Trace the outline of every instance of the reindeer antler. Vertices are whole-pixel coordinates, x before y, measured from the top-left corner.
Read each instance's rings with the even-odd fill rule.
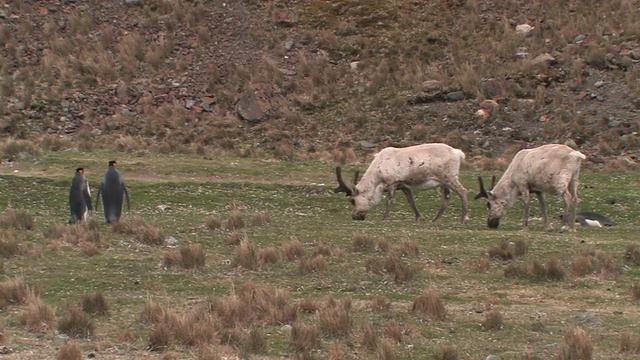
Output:
[[[488,198],[488,193],[485,188],[484,185],[483,180],[481,176],[478,176],[478,180],[480,189],[480,192],[473,198],[476,199],[483,198]],[[496,177],[494,174],[491,179],[491,186],[489,190],[490,191],[492,190],[495,184]]]
[[[345,192],[346,196],[350,196],[353,194],[353,190],[351,187],[347,186],[342,177],[341,171],[341,167],[337,166],[339,167],[336,167],[336,174],[339,185],[334,189],[334,193]],[[356,171],[356,175],[357,177],[357,173]]]

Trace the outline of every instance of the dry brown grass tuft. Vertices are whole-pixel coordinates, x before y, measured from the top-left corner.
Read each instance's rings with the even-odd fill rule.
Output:
[[[34,226],[34,218],[28,211],[24,210],[15,210],[8,208],[4,213],[0,215],[0,226],[5,229],[26,230],[32,230]]]
[[[331,248],[327,243],[323,241],[314,249],[313,253],[314,257],[316,255],[321,255],[325,257],[329,257],[333,255]]]
[[[262,354],[267,352],[269,347],[268,346],[269,343],[265,333],[261,328],[253,326],[245,338],[242,348],[246,351],[250,353],[258,354]]]
[[[635,340],[630,334],[621,334],[620,343],[620,348],[619,353],[633,353],[637,354],[640,353],[640,337],[636,336]]]
[[[86,338],[91,337],[94,331],[94,325],[80,307],[75,305],[67,305],[63,315],[58,322],[57,328],[60,333],[66,334],[73,338],[79,338],[81,337]]]
[[[570,261],[571,273],[575,276],[581,277],[595,274],[599,274],[602,278],[609,279],[619,277],[622,273],[622,268],[615,260],[612,255],[600,250],[589,250],[581,252],[582,253]]]
[[[82,310],[86,313],[93,315],[107,315],[110,307],[102,291],[98,291],[93,293],[88,293],[83,296],[82,305]]]
[[[375,329],[372,323],[367,323],[361,326],[361,343],[362,347],[370,351],[374,350],[378,347],[379,343],[379,339]]]
[[[411,312],[423,318],[426,318],[438,321],[442,321],[446,318],[447,312],[439,293],[434,290],[426,290],[414,300],[412,307]]]
[[[203,248],[201,244],[190,244],[188,245],[182,245],[180,248],[180,266],[185,269],[200,269],[204,268],[205,264],[205,253]]]
[[[310,314],[311,314],[317,313],[321,306],[317,300],[310,298],[305,298],[298,303],[298,309],[302,312]]]
[[[559,259],[555,258],[549,258],[544,265],[541,264],[536,261],[533,262],[531,268],[531,275],[535,278],[540,280],[557,281],[563,281],[566,277],[564,269]]]
[[[246,235],[244,232],[236,231],[232,231],[228,237],[224,240],[225,245],[238,245],[240,244],[242,240],[246,239]]]
[[[308,352],[315,349],[319,349],[321,345],[321,337],[320,332],[317,327],[308,325],[301,322],[297,322],[292,325],[289,341],[289,346],[298,352]]]
[[[160,305],[149,299],[146,303],[140,315],[140,322],[144,325],[151,326],[156,325],[160,323],[167,317],[170,312],[168,309]]]
[[[225,229],[232,231],[243,229],[245,226],[244,220],[243,220],[242,216],[239,211],[235,210],[229,214],[229,216],[225,223]]]
[[[418,268],[410,264],[407,264],[402,261],[400,257],[394,254],[390,254],[386,259],[384,264],[384,268],[387,273],[390,274],[394,282],[400,284],[405,283],[413,279],[413,278],[418,272]]]
[[[343,298],[338,301],[334,300],[332,297],[328,297],[318,314],[318,317],[320,328],[324,335],[332,337],[340,337],[349,335],[351,333],[353,325],[352,304],[352,299],[348,297]]]
[[[135,233],[136,240],[141,243],[146,245],[155,246],[160,246],[165,244],[165,236],[163,231],[160,227],[152,226],[145,226],[137,229]]]
[[[235,261],[236,266],[240,266],[245,269],[249,270],[253,270],[257,268],[259,264],[257,255],[256,250],[252,243],[246,237],[241,240],[239,245],[237,247]]]
[[[397,247],[394,250],[400,254],[404,256],[418,256],[419,254],[419,248],[416,241],[412,240],[403,240],[403,242]]]
[[[297,263],[300,274],[306,274],[313,273],[321,271],[325,271],[327,266],[324,256],[319,255],[312,258],[313,259],[309,259],[305,257],[298,259]]]
[[[259,249],[258,254],[258,260],[260,264],[265,264],[272,265],[277,263],[280,259],[280,255],[277,249],[273,246],[269,246],[269,247],[261,249]]]
[[[489,258],[494,259],[506,260],[510,260],[520,256],[524,256],[528,251],[528,245],[526,241],[522,240],[518,240],[515,242],[505,240],[498,246],[491,247],[488,251]]]
[[[252,220],[252,225],[255,226],[265,226],[270,224],[271,222],[271,217],[268,211],[261,211],[256,213],[255,213]]]
[[[364,262],[365,270],[369,273],[376,274],[378,275],[383,273],[384,271],[384,265],[381,259],[377,257],[373,256],[371,256],[366,258]]]
[[[30,296],[26,307],[20,319],[20,323],[30,332],[46,334],[52,333],[55,328],[55,311],[53,307],[45,303],[40,297]]]
[[[179,254],[172,252],[165,252],[163,255],[163,259],[162,266],[167,269],[170,268],[175,267],[179,265],[181,260]]]
[[[23,278],[17,277],[15,278],[6,280],[0,283],[0,309],[4,309],[8,305],[18,305],[26,303],[30,295],[30,290]]]
[[[391,249],[391,243],[386,239],[382,239],[378,241],[377,248],[378,249],[383,252],[386,253],[388,253]]]
[[[370,309],[375,312],[386,312],[390,310],[391,306],[391,301],[387,298],[383,296],[376,296],[370,301],[369,306]]]
[[[386,340],[383,340],[379,345],[377,349],[377,352],[376,357],[381,360],[394,360],[398,358],[398,356],[393,344]]]
[[[160,323],[155,326],[149,331],[149,338],[147,346],[147,349],[151,351],[163,351],[170,347],[171,341],[171,334],[168,325],[164,323]]]
[[[0,258],[9,259],[20,254],[24,254],[24,250],[16,238],[11,230],[4,230],[0,232]]]
[[[482,324],[482,326],[485,331],[490,331],[499,330],[503,327],[502,317],[501,313],[497,310],[493,309],[485,313],[485,318]]]
[[[585,331],[576,327],[571,327],[565,331],[563,340],[560,344],[557,352],[554,358],[558,360],[589,359],[593,359],[593,346],[591,340]]]
[[[625,260],[633,266],[638,267],[640,267],[640,245],[634,244],[629,244],[626,248],[624,255]]]
[[[631,285],[630,290],[631,296],[633,300],[637,301],[640,300],[640,283],[639,283],[636,281]]]
[[[84,360],[84,355],[82,349],[79,344],[75,341],[71,341],[61,345],[59,350],[56,356],[56,360]]]
[[[140,215],[136,215],[131,217],[124,220],[119,221],[111,225],[112,232],[116,234],[133,235],[137,234],[139,230],[148,226]]]
[[[222,222],[217,215],[211,215],[205,218],[205,227],[211,230],[218,230],[222,228]]]
[[[434,354],[433,359],[436,360],[457,360],[458,358],[458,353],[456,349],[452,346],[444,346],[444,347],[440,349]]]
[[[382,331],[385,337],[392,340],[396,343],[402,343],[404,335],[410,335],[413,330],[411,325],[404,325],[404,326],[399,323],[395,321],[391,321],[384,324]]]
[[[295,261],[300,258],[304,257],[306,252],[304,247],[301,242],[297,239],[293,238],[288,242],[282,245],[282,252],[285,258],[289,261]]]
[[[372,236],[365,234],[355,234],[353,237],[352,250],[355,252],[363,252],[374,249],[374,239]]]

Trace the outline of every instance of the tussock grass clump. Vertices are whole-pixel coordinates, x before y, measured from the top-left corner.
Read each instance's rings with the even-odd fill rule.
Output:
[[[620,353],[633,353],[637,354],[640,353],[640,337],[636,336],[635,340],[630,334],[622,334],[620,340],[620,347],[619,349]]]
[[[164,323],[160,323],[154,327],[149,331],[149,338],[147,346],[147,349],[151,351],[163,351],[169,347],[171,343],[171,336],[170,331],[168,325]]]
[[[236,210],[233,210],[229,215],[225,223],[225,229],[231,231],[243,229],[245,225],[244,221],[240,212]]]
[[[25,327],[29,332],[40,333],[44,334],[53,332],[55,328],[55,311],[53,307],[45,303],[40,297],[30,296],[25,310],[20,318],[20,324]]]
[[[565,271],[560,261],[556,258],[549,258],[544,265],[541,264],[536,261],[534,261],[531,267],[531,275],[535,278],[540,280],[555,281],[563,281],[566,276]]]
[[[111,228],[113,233],[117,234],[130,235],[136,235],[140,228],[144,228],[148,226],[140,215],[135,215],[131,217],[111,224]]]
[[[331,257],[333,253],[331,248],[327,243],[323,241],[314,249],[313,254],[314,256],[319,255],[321,255],[325,257]]]
[[[329,296],[320,310],[318,314],[318,318],[321,330],[324,335],[331,337],[340,337],[349,335],[351,333],[353,325],[352,304],[352,299],[348,297],[343,298],[338,301]]]
[[[259,264],[256,250],[253,244],[249,240],[248,238],[244,238],[237,247],[235,261],[236,265],[248,270],[253,270],[257,268]]]
[[[378,249],[383,252],[385,253],[389,253],[391,249],[391,243],[386,239],[382,239],[378,241],[377,248]]]
[[[27,301],[31,292],[29,288],[24,279],[20,277],[15,277],[17,278],[10,279],[0,282],[0,309],[4,309],[7,305],[16,305],[25,304]]]
[[[398,358],[398,356],[393,344],[386,340],[382,340],[384,341],[381,341],[377,349],[377,358],[381,359],[382,360],[394,360]]]
[[[71,341],[61,345],[59,350],[56,356],[56,360],[81,360],[85,359],[82,349],[79,344],[75,341]]]
[[[630,290],[631,295],[632,299],[636,301],[640,300],[640,283],[639,283],[636,281],[631,285]]]
[[[526,254],[528,250],[528,246],[526,241],[520,239],[514,242],[508,241],[503,241],[500,245],[489,248],[488,252],[489,258],[493,259],[506,260],[510,260],[522,256]]]
[[[13,232],[10,230],[5,230],[0,232],[0,258],[9,259],[20,254],[24,252],[20,243],[14,236]]]
[[[216,215],[211,215],[205,218],[205,227],[211,230],[218,230],[222,228],[222,220]]]
[[[152,226],[145,226],[137,229],[135,236],[137,241],[143,244],[153,246],[160,246],[165,244],[165,235],[163,231],[160,227]]]
[[[625,260],[633,266],[638,267],[640,266],[640,245],[634,244],[629,244],[626,249],[624,255]]]
[[[4,213],[0,215],[0,225],[3,229],[26,230],[32,230],[34,226],[35,221],[33,216],[29,212],[25,210],[15,210],[8,208]]]
[[[269,325],[275,325],[291,323],[296,320],[298,312],[298,306],[292,301],[290,292],[270,286],[261,285],[257,285],[251,282],[246,282],[241,289],[240,297],[254,309],[255,314],[258,319]]]
[[[410,325],[404,325],[404,326],[399,323],[395,321],[391,321],[384,324],[382,331],[385,337],[392,340],[396,343],[402,343],[404,335],[410,335],[413,330]]]
[[[108,302],[104,295],[104,293],[100,291],[90,293],[86,293],[83,297],[82,303],[81,307],[84,312],[91,315],[107,315],[110,307]]]
[[[160,305],[149,299],[146,303],[140,315],[139,320],[142,324],[148,326],[155,325],[160,323],[167,317],[170,312],[168,309]]]
[[[600,250],[590,250],[588,251],[584,251],[578,256],[572,259],[570,263],[571,271],[572,275],[580,277],[594,274],[598,274],[603,278],[608,279],[617,277],[622,274],[622,268],[610,254]]]
[[[414,300],[411,310],[411,312],[423,318],[441,321],[445,319],[447,314],[447,311],[441,298],[439,293],[434,290],[426,290]]]
[[[298,303],[298,307],[299,311],[310,314],[311,314],[317,313],[321,306],[319,302],[317,300],[310,298],[305,298]]]
[[[258,252],[258,260],[260,264],[266,264],[270,265],[275,264],[280,260],[280,255],[277,249],[273,246],[268,246],[270,247],[259,249]]]
[[[416,241],[414,240],[403,240],[403,242],[398,246],[393,249],[398,253],[403,256],[418,256],[420,251]]]
[[[289,346],[297,352],[308,352],[315,349],[319,349],[321,345],[321,337],[320,332],[317,327],[306,324],[302,322],[297,322],[292,325],[289,341]]]
[[[370,351],[374,350],[378,347],[379,343],[379,339],[375,329],[372,323],[368,323],[361,326],[361,343],[362,347]]]
[[[68,305],[64,311],[63,316],[59,319],[57,327],[58,331],[68,335],[73,338],[84,338],[92,336],[94,329],[94,325],[86,314],[82,310],[79,306],[73,305]]]
[[[457,360],[458,358],[458,353],[456,349],[452,346],[444,346],[436,352],[433,356],[433,360]]]
[[[243,232],[236,231],[232,231],[228,237],[224,240],[225,245],[238,245],[240,244],[242,240],[246,239],[246,234]]]
[[[390,310],[391,305],[391,301],[387,298],[383,296],[376,296],[370,301],[369,306],[370,309],[375,312],[385,312]]]
[[[499,330],[503,327],[502,317],[501,313],[497,310],[493,309],[485,313],[485,318],[483,322],[482,321],[482,326],[485,331],[490,331]]]
[[[563,340],[560,344],[554,359],[559,360],[568,360],[581,359],[587,360],[593,358],[593,346],[591,340],[585,331],[576,327],[571,327],[565,331]]]
[[[409,264],[405,264],[400,257],[394,254],[390,254],[385,260],[384,264],[384,268],[387,273],[392,277],[395,283],[405,283],[413,279],[414,276],[418,273],[418,269],[414,266]]]
[[[265,226],[271,223],[271,217],[268,211],[261,211],[256,213],[255,213],[252,220],[252,225],[255,226]]]
[[[355,234],[353,238],[352,249],[355,252],[364,252],[373,249],[374,245],[374,238],[367,234]]]
[[[204,268],[205,264],[205,253],[203,248],[201,244],[190,244],[186,245],[182,245],[179,250],[180,254],[180,258],[179,263],[182,268],[187,269],[200,269]]]
[[[249,332],[246,336],[243,342],[242,347],[246,352],[257,354],[262,354],[267,352],[269,343],[266,336],[265,332],[259,327],[253,326]]]
[[[282,245],[282,252],[285,258],[289,261],[295,261],[300,258],[304,257],[306,252],[304,247],[301,242],[297,239],[293,238],[293,239],[286,243]]]
[[[367,257],[364,262],[365,270],[369,273],[376,274],[378,275],[383,273],[384,271],[384,265],[381,259],[377,257],[373,256],[369,257]]]

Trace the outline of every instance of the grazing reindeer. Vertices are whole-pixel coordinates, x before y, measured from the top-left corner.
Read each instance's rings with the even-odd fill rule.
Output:
[[[433,143],[401,148],[386,147],[378,153],[359,182],[356,174],[353,187],[347,186],[342,178],[340,166],[335,169],[339,185],[333,192],[345,192],[353,205],[352,219],[357,220],[364,220],[367,213],[373,206],[380,202],[384,191],[388,192],[387,206],[384,219],[388,221],[394,198],[396,189],[403,191],[416,216],[416,220],[425,220],[417,208],[413,197],[412,190],[432,189],[439,186],[442,199],[442,204],[433,222],[438,222],[441,218],[450,201],[450,189],[454,190],[460,197],[462,201],[462,224],[468,220],[467,190],[461,185],[458,178],[460,165],[465,156],[462,151],[440,143]]]
[[[482,178],[478,177],[480,192],[474,199],[487,198],[489,210],[488,217],[488,228],[498,228],[500,220],[514,204],[518,196],[522,195],[524,206],[524,218],[521,230],[528,230],[529,204],[529,193],[535,193],[539,201],[546,229],[552,230],[547,214],[546,208],[545,193],[560,195],[564,202],[564,207],[561,231],[575,231],[575,220],[578,200],[577,191],[579,173],[582,160],[586,159],[585,155],[565,145],[557,144],[548,144],[536,148],[521,150],[516,154],[502,177],[494,187],[495,177],[493,177],[490,191],[485,190]],[[570,214],[569,207],[573,207]]]

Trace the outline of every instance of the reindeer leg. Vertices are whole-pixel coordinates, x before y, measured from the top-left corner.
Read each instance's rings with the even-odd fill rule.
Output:
[[[461,223],[464,224],[469,220],[467,194],[468,192],[456,178],[452,183],[452,184],[451,188],[458,194],[461,200],[462,204],[462,214]]]
[[[575,225],[575,216],[577,204],[577,197],[569,193],[569,191],[565,191],[562,195],[564,205],[563,212],[563,224],[559,232],[569,231],[570,232],[576,232]],[[571,213],[571,217],[569,211],[572,206]]]
[[[417,208],[411,189],[403,185],[398,185],[398,189],[402,190],[406,197],[409,204],[413,210],[416,218],[416,221],[424,221],[425,219],[423,215],[421,214]]]
[[[528,189],[526,189],[526,190],[522,192],[523,206],[524,215],[522,227],[521,231],[527,231],[529,230],[528,225],[528,221],[530,206],[530,194]]]
[[[394,185],[389,185],[387,191],[388,191],[387,204],[384,219],[385,221],[390,219],[390,212],[393,205],[395,194],[395,192],[397,185],[393,184]]]
[[[450,189],[449,187],[445,185],[441,185],[440,188],[440,192],[442,200],[442,203],[440,208],[436,216],[432,221],[432,222],[436,223],[440,223],[441,218],[449,204],[451,198]]]
[[[546,198],[544,193],[542,192],[536,192],[537,197],[539,202],[542,215],[544,220],[545,226],[546,231],[552,231],[553,227],[550,223],[547,212],[546,205]]]

